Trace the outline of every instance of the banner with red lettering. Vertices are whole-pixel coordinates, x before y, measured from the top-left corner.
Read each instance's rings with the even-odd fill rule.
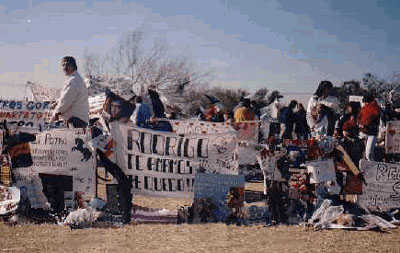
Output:
[[[30,101],[8,100],[0,100],[0,120],[2,123],[5,119],[8,125],[34,129],[39,129],[58,128],[62,126],[61,123],[55,122],[50,122],[50,106],[52,102],[48,101]]]

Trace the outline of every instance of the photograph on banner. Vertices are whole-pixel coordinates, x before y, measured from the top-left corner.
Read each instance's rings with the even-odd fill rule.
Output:
[[[385,147],[385,150],[386,154],[399,154],[400,152],[400,121],[388,121],[386,127]]]
[[[369,161],[365,160],[360,160],[360,168],[363,172],[363,174],[366,184],[363,185],[363,190],[362,194],[358,196],[358,203],[363,207],[377,207],[381,208],[385,210],[393,208],[400,208],[400,164],[385,163]]]
[[[310,183],[313,184],[331,181],[336,181],[336,176],[334,163],[332,159],[324,159],[326,160],[322,160],[308,161],[305,163],[307,171],[310,175]]]
[[[196,172],[201,172],[219,174],[238,174],[237,145],[237,135],[233,133],[198,135],[194,134],[190,135],[186,135],[155,131],[114,122],[111,126],[113,137],[116,143],[115,150],[117,165],[120,166],[127,175],[132,176],[134,192],[141,191],[147,195],[152,192],[157,196],[163,195],[168,194],[175,196],[180,194],[187,195],[187,189],[192,190],[192,181]],[[160,189],[160,181],[163,185]],[[166,191],[164,194],[159,191]]]
[[[128,101],[109,90],[107,90],[105,94],[106,96],[103,107],[103,115],[108,122],[112,122],[116,121],[117,122],[126,123],[129,121],[130,117],[135,109],[135,104],[131,97]]]
[[[13,177],[21,192],[21,198],[28,198],[34,208],[48,208],[48,202],[53,210],[60,211],[66,206],[69,208],[76,209],[75,202],[80,199],[89,200],[95,195],[95,153],[88,145],[90,138],[90,134],[84,133],[82,129],[56,129],[46,131],[36,134],[36,140],[29,143],[32,165],[27,167],[21,167],[13,169]]]
[[[17,127],[37,129],[58,128],[62,126],[62,124],[58,122],[50,122],[50,107],[53,102],[49,101],[31,101],[9,100],[0,100],[0,122],[6,120],[8,125],[12,127]]]

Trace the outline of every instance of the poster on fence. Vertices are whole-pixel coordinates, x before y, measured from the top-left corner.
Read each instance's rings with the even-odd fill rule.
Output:
[[[319,183],[331,181],[336,181],[336,176],[334,163],[332,159],[324,159],[326,160],[321,160],[309,161],[305,163],[307,169],[307,173],[310,173],[310,183],[315,184],[315,183]]]
[[[71,208],[75,208],[75,201],[79,199],[90,200],[95,194],[95,158],[93,150],[87,145],[90,139],[90,134],[84,133],[82,129],[53,129],[36,134],[36,140],[29,143],[28,152],[29,150],[32,160],[32,165],[27,167],[13,168],[13,175],[17,185],[20,189],[21,193],[21,198],[28,198],[34,208],[51,208],[58,211],[64,210],[64,206]]]
[[[245,184],[244,175],[232,175],[214,174],[198,173],[195,177],[194,199],[205,199],[210,198],[217,202],[225,202],[228,197],[228,193],[237,189],[243,189]],[[239,198],[241,203],[239,206],[243,205],[244,198],[244,190],[242,194],[241,190],[239,192],[242,196],[238,196],[238,200]]]
[[[400,121],[388,121],[386,127],[386,129],[385,150],[386,154],[399,154],[400,152]]]
[[[50,114],[49,116],[51,101],[27,101],[5,100],[0,100],[0,120],[2,123],[5,119],[9,125],[14,126],[29,128],[37,129],[44,128],[55,128],[60,127],[60,123],[50,122]]]
[[[258,138],[259,128],[262,123],[261,121],[257,121],[239,122],[235,123],[231,122],[211,122],[192,120],[170,120],[171,124],[175,133],[182,134],[211,134],[218,133],[237,132],[238,136],[239,142],[245,142],[258,143]],[[239,145],[239,164],[243,165],[248,164],[256,164],[256,155],[253,149],[245,147],[245,145]]]
[[[121,124],[114,122],[112,125],[112,132],[116,145],[116,155],[117,165],[120,166],[127,175],[132,177],[133,183],[133,193],[137,194],[153,196],[178,197],[183,197],[190,198],[193,192],[193,182],[196,172],[212,173],[217,174],[238,174],[237,145],[237,138],[235,133],[214,134],[200,135],[192,134],[186,135],[167,132],[159,132],[127,125]]]
[[[366,183],[363,187],[363,193],[358,198],[358,202],[361,206],[366,207],[378,207],[383,209],[400,208],[400,164],[396,164],[377,162],[362,160],[360,162],[360,168],[363,172],[364,178]]]

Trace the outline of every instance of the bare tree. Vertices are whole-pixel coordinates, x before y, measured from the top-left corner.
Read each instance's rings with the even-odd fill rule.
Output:
[[[83,64],[84,72],[85,72],[87,76],[99,76],[104,74],[104,61],[101,56],[102,55],[91,52],[89,52],[86,48],[83,55]]]

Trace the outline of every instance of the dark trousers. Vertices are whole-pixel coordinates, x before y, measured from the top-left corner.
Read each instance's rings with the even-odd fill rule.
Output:
[[[88,125],[89,124],[84,121],[76,117],[72,117],[67,121],[68,125],[72,125],[75,128],[86,128]]]

